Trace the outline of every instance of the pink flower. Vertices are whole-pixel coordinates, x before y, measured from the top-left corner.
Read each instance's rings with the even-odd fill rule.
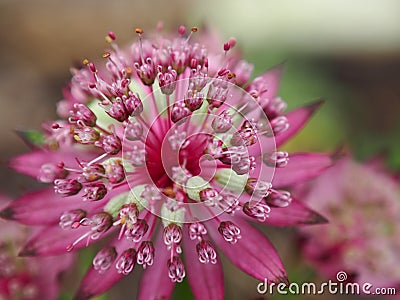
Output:
[[[37,259],[27,258],[17,258],[17,250],[23,243],[27,236],[27,230],[22,226],[0,221],[0,299],[18,300],[56,299],[59,293],[60,277],[65,270],[72,264],[72,256],[65,255],[61,261],[58,257],[41,257]],[[9,202],[4,196],[0,196],[0,206],[3,207]]]
[[[176,282],[180,282],[187,276],[196,299],[224,299],[223,275],[218,248],[239,268],[259,280],[287,281],[287,275],[275,249],[265,237],[246,221],[253,221],[275,226],[293,226],[326,222],[321,216],[294,199],[284,188],[316,176],[333,163],[328,155],[316,153],[291,154],[276,150],[300,130],[322,102],[317,102],[285,114],[286,103],[276,96],[283,66],[278,66],[250,81],[252,66],[240,58],[234,48],[236,41],[232,38],[218,48],[207,32],[202,36],[195,27],[189,30],[181,26],[176,37],[162,34],[147,38],[142,29],[137,29],[138,40],[126,49],[119,48],[111,31],[106,38],[110,47],[104,54],[105,63],[98,66],[85,59],[83,69],[76,70],[58,110],[65,119],[46,126],[45,142],[39,150],[15,158],[11,165],[18,171],[35,177],[44,182],[54,181],[54,187],[26,195],[1,212],[1,217],[32,225],[47,226],[29,241],[20,254],[27,256],[42,256],[60,254],[85,247],[105,237],[111,238],[109,244],[97,254],[76,295],[76,299],[86,299],[102,293],[140,264],[146,270],[142,279],[138,299],[169,298]],[[160,222],[162,230],[155,230]]]
[[[336,278],[336,274],[340,271],[346,272],[355,282],[364,283],[368,282],[377,287],[397,287],[400,282],[399,262],[400,240],[400,224],[399,219],[400,207],[398,181],[385,170],[380,163],[368,164],[357,163],[348,158],[344,158],[334,166],[316,179],[305,198],[308,204],[322,213],[329,219],[330,224],[316,227],[301,228],[301,234],[304,239],[302,250],[304,255],[320,273],[330,278]]]

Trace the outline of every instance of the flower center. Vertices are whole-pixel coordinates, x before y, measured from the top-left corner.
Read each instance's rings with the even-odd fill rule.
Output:
[[[207,134],[201,133],[192,133],[184,129],[185,125],[179,127],[175,126],[168,129],[168,120],[159,116],[151,126],[145,143],[146,159],[146,167],[151,178],[155,185],[161,190],[170,190],[177,183],[182,183],[182,177],[186,177],[199,175],[201,171],[200,164],[200,158],[204,155],[208,138]],[[157,136],[163,136],[162,140],[158,139],[152,132],[153,130],[157,132]]]

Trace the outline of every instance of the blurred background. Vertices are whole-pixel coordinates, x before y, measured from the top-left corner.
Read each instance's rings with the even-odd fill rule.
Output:
[[[40,128],[42,121],[55,118],[55,105],[62,97],[61,90],[70,78],[69,68],[87,57],[92,60],[100,59],[104,46],[104,35],[111,30],[115,32],[121,45],[135,38],[134,28],[141,27],[149,32],[162,19],[166,28],[176,30],[179,25],[196,26],[207,24],[216,29],[224,40],[232,36],[236,37],[246,59],[255,65],[255,75],[285,60],[285,71],[279,95],[288,102],[289,110],[313,100],[324,98],[326,103],[316,116],[299,136],[284,149],[300,151],[333,151],[344,145],[352,150],[357,158],[365,159],[376,154],[386,154],[388,167],[400,170],[400,124],[398,116],[400,112],[400,0],[330,0],[278,1],[261,0],[235,1],[222,0],[184,1],[157,1],[53,0],[0,0],[0,101],[1,105],[0,132],[1,136],[0,153],[1,162],[0,190],[14,197],[32,188],[34,182],[7,169],[8,158],[28,150],[15,133],[15,129]],[[292,281],[302,274],[303,267],[291,239],[292,229],[266,230],[282,256]],[[257,281],[243,274],[225,261],[227,299],[254,299],[260,296],[256,290]],[[124,280],[123,284],[112,289],[104,299],[123,299],[126,294],[134,295],[139,273]],[[185,284],[177,289],[176,299],[191,299]],[[68,290],[76,287],[75,274],[69,274],[65,300],[68,299]],[[83,265],[89,265],[91,253],[83,252],[81,260]]]

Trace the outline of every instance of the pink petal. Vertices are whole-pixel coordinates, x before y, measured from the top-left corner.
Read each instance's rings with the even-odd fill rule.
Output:
[[[323,100],[318,101],[314,102],[307,105],[294,110],[285,115],[288,119],[290,125],[289,129],[284,132],[279,134],[275,137],[276,147],[279,147],[286,142],[292,137],[300,130],[301,130],[310,118],[315,112],[322,104]]]
[[[267,88],[266,92],[262,93],[262,98],[272,99],[276,97],[278,91],[282,73],[283,69],[283,64],[280,64],[268,70],[263,74],[258,77],[261,77],[266,84]],[[250,91],[252,87],[251,83],[245,90]]]
[[[141,279],[139,291],[137,299],[139,300],[160,299],[169,299],[171,295],[175,285],[169,278],[168,273],[167,263],[170,253],[167,249],[163,242],[163,236],[161,231],[157,237],[155,243],[155,248],[156,250],[154,260],[154,264],[146,269]]]
[[[10,163],[10,167],[17,171],[17,172],[25,174],[36,178],[39,176],[39,172],[42,165],[46,163],[55,162],[61,161],[62,156],[58,153],[52,152],[47,152],[39,150],[30,153],[26,153],[18,156],[11,159]],[[57,161],[55,157],[59,157]]]
[[[77,293],[73,299],[76,300],[86,300],[101,294],[105,292],[109,289],[120,280],[125,276],[117,272],[117,269],[113,266],[102,274],[101,274],[96,270],[92,266],[87,272],[81,283]]]
[[[17,221],[24,224],[31,225],[52,225],[58,223],[63,212],[74,209],[93,210],[103,206],[106,200],[123,191],[120,189],[110,191],[102,201],[94,202],[83,202],[81,199],[81,195],[76,195],[68,197],[62,197],[54,192],[53,187],[26,194],[15,201],[11,202],[9,206],[0,211],[0,218]]]
[[[101,274],[91,266],[85,275],[81,282],[77,292],[75,296],[74,295],[74,300],[86,300],[101,294],[105,292],[125,276],[117,271],[114,263],[108,270]],[[126,249],[132,247],[137,248],[137,243],[133,244],[126,239],[112,241],[110,246],[114,246],[118,254],[122,253]]]
[[[52,257],[30,258],[26,258],[27,264],[34,264],[39,270],[39,276],[36,277],[36,280],[40,288],[40,299],[57,299],[59,294],[60,286],[60,281],[62,278],[63,272],[65,272],[71,267],[74,262],[74,255],[67,254],[60,259],[60,257]]]
[[[236,266],[246,273],[263,282],[266,277],[271,282],[288,282],[286,272],[276,250],[270,242],[257,230],[251,226],[245,221],[238,218],[235,218],[231,220],[240,228],[242,237],[236,244],[232,245],[225,241],[219,233],[218,230],[219,222],[215,219],[207,221],[208,231],[215,243],[230,260]]]
[[[64,230],[57,225],[55,225],[41,230],[28,241],[28,242],[19,253],[19,256],[47,256],[63,254],[67,254],[67,246],[71,244],[81,236],[88,232],[90,228],[82,226],[76,229]],[[74,248],[73,251],[86,247],[86,243],[87,239],[84,239],[77,244]],[[92,244],[98,241],[96,240],[90,239],[88,245]],[[106,235],[112,231],[112,228],[105,234]]]
[[[323,224],[328,222],[323,216],[311,209],[304,204],[294,199],[293,199],[290,205],[284,208],[272,208],[270,213],[264,224],[269,224],[275,226],[293,226],[304,225],[319,224]]]
[[[77,208],[77,205],[81,206],[76,200],[80,199],[80,196],[62,197],[56,194],[55,193],[53,188],[49,188],[26,194],[17,200],[12,202],[11,204],[0,212],[0,217],[4,219],[15,220],[21,223],[29,225],[50,225],[58,222],[62,212],[72,209]]]
[[[65,163],[68,166],[77,166],[76,157],[78,157],[83,161],[89,161],[94,157],[93,153],[88,153],[84,151],[80,151],[78,155],[75,150],[71,148],[55,152],[49,151],[44,151],[40,150],[29,153],[23,154],[13,158],[10,162],[10,167],[18,172],[37,178],[39,174],[42,165],[49,163],[57,163],[61,161]]]
[[[63,272],[67,270],[72,264],[74,260],[74,255],[69,255],[67,254],[60,259],[59,257],[51,257],[25,258],[23,261],[27,268],[33,271],[33,273],[37,275],[34,279],[36,284],[39,288],[39,299],[56,299],[59,293],[60,285],[60,279],[62,278]],[[9,241],[13,239],[16,240],[20,240],[26,238],[26,231],[24,226],[9,222],[1,222],[0,240]],[[1,206],[9,201],[8,197],[0,195],[0,204]]]
[[[289,155],[289,161],[287,166],[282,168],[276,168],[272,183],[274,187],[278,188],[280,187],[284,187],[303,182],[319,175],[329,167],[332,166],[333,162],[332,158],[330,155],[319,153],[297,153]]]
[[[190,240],[187,233],[187,226],[185,226],[184,235],[184,253],[186,265],[186,270],[189,283],[195,299],[202,300],[213,300],[224,299],[224,280],[223,276],[222,265],[218,257],[216,264],[209,263],[205,264],[199,262],[196,250],[196,245],[197,241]]]

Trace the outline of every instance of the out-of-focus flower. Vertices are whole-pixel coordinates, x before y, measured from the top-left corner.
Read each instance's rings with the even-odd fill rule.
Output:
[[[66,256],[61,260],[57,257],[23,258],[17,257],[18,250],[23,244],[28,236],[28,232],[25,226],[0,221],[0,299],[15,300],[23,300],[56,299],[59,293],[60,279],[63,272],[71,266],[73,256]],[[0,206],[3,207],[10,201],[5,197],[0,195]]]
[[[322,213],[329,219],[329,225],[301,229],[303,254],[319,272],[330,278],[334,278],[339,271],[343,271],[350,275],[352,280],[361,283],[369,282],[376,287],[394,287],[400,284],[399,256],[400,246],[400,221],[399,217],[400,209],[400,198],[398,180],[383,168],[382,164],[376,162],[367,164],[356,163],[349,158],[344,158],[315,180],[305,199],[310,206]]]
[[[223,273],[217,247],[239,268],[259,280],[286,281],[287,275],[275,249],[261,233],[248,224],[248,220],[276,226],[293,226],[326,222],[321,216],[294,199],[284,188],[316,176],[333,163],[328,155],[317,153],[299,153],[291,155],[277,149],[300,130],[321,103],[317,102],[285,114],[286,103],[277,96],[282,67],[278,66],[251,80],[252,65],[241,59],[234,47],[237,41],[232,38],[218,48],[210,33],[197,33],[197,27],[189,30],[181,26],[176,37],[161,33],[147,38],[142,29],[135,29],[139,40],[126,49],[119,48],[111,31],[106,38],[110,48],[103,55],[106,64],[99,66],[85,59],[82,70],[73,70],[73,78],[57,111],[64,119],[46,125],[42,144],[34,152],[17,157],[11,163],[17,171],[33,176],[44,182],[53,182],[55,187],[26,195],[1,212],[1,217],[32,225],[47,226],[28,242],[20,254],[27,256],[42,256],[60,254],[85,247],[105,237],[111,238],[109,244],[98,252],[76,295],[76,299],[86,299],[104,292],[138,265],[146,269],[137,299],[169,299],[176,282],[181,282],[186,275],[196,299],[224,299]]]

